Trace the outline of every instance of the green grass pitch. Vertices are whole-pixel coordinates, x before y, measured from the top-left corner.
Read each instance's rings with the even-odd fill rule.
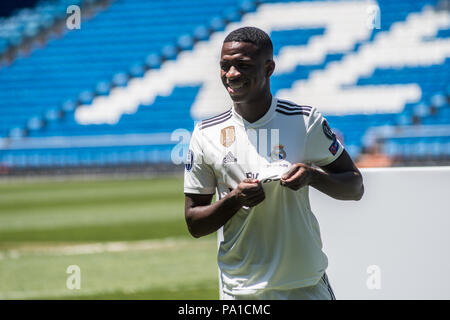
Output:
[[[218,299],[218,285],[216,235],[211,235],[197,240],[190,236],[184,221],[183,177],[160,177],[162,178],[81,180],[51,181],[47,180],[0,182],[0,299]],[[66,283],[71,275],[66,272],[70,265],[78,265],[80,272],[80,289],[68,288]]]

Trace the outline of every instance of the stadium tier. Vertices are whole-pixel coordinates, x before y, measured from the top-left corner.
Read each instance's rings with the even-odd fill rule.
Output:
[[[227,110],[232,104],[220,82],[218,62],[221,44],[227,33],[238,27],[246,25],[258,26],[269,33],[274,43],[276,70],[271,80],[273,94],[303,105],[314,105],[324,114],[352,156],[357,158],[376,144],[381,144],[381,150],[395,161],[450,159],[450,42],[449,38],[450,14],[439,0],[368,0],[314,1],[168,0],[59,1],[41,1],[33,8],[23,9],[0,21],[0,51],[3,64],[0,69],[0,167],[12,168],[64,167],[170,163],[172,154],[180,139],[172,134],[177,128],[192,131],[195,122]],[[69,30],[66,26],[61,34],[52,27],[72,15],[65,10],[72,4],[80,6],[81,20],[80,29]],[[18,53],[10,62],[4,57],[14,47]],[[49,30],[42,39],[42,29]]]

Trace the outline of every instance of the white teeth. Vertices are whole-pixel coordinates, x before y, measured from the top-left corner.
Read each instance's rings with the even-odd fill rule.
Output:
[[[243,86],[242,82],[241,84],[237,84],[231,85],[232,84],[228,85],[233,89],[238,89],[242,87]]]

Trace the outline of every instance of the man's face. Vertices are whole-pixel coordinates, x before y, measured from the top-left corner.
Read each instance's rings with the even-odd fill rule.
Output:
[[[257,48],[254,44],[247,42],[225,42],[222,47],[220,64],[221,70],[221,76],[222,82],[234,102],[248,102],[258,97],[267,90],[270,90],[269,80],[270,76],[273,72],[274,66],[273,60],[268,55]]]

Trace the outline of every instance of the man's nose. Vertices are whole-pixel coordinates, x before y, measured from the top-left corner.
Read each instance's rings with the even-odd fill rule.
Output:
[[[231,80],[240,76],[241,75],[239,71],[236,67],[232,66],[231,66],[228,71],[226,75],[227,79],[231,79]]]

